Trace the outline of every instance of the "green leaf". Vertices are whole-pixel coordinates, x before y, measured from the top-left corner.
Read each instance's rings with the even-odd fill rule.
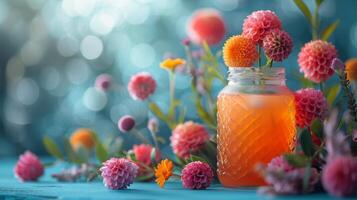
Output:
[[[129,159],[135,162],[137,161],[136,157],[133,151],[131,150],[127,152],[127,157],[128,155]]]
[[[336,21],[332,23],[328,26],[322,31],[322,38],[320,39],[327,41],[330,37],[332,34],[336,29],[340,22],[341,21],[337,20]]]
[[[190,156],[188,160],[188,162],[200,161],[203,162],[208,163],[207,160],[197,155],[190,154]]]
[[[160,119],[164,121],[166,121],[166,117],[165,115],[157,105],[156,103],[152,102],[150,102],[149,105],[150,110]]]
[[[103,162],[109,159],[109,156],[107,151],[97,135],[98,134],[93,133],[92,132],[95,143],[95,151],[97,159],[101,162]]]
[[[312,172],[311,166],[309,163],[309,165],[305,167],[303,181],[303,193],[308,193],[309,191],[308,192],[309,187],[309,184]]]
[[[158,143],[163,144],[165,144],[166,141],[165,138],[161,137],[162,136],[157,136],[156,138],[158,142]]]
[[[66,153],[66,156],[69,162],[75,163],[79,164],[84,162],[80,157],[72,148],[68,139],[69,138],[65,138],[64,143],[64,149]]]
[[[318,7],[322,4],[324,0],[315,0],[317,7]]]
[[[305,3],[301,0],[294,0],[294,2],[296,5],[308,20],[311,25],[313,25],[313,22],[311,13],[309,9]]]
[[[327,96],[327,101],[330,106],[334,105],[333,104],[333,103],[340,92],[341,88],[340,84],[337,84],[333,86],[329,89]]]
[[[286,154],[285,153],[284,158],[291,166],[296,167],[298,168],[307,166],[308,163],[309,165],[309,158],[303,155],[295,154]]]
[[[313,133],[314,134],[319,138],[322,139],[323,137],[323,124],[321,120],[316,118],[312,123],[310,129],[311,127],[311,130]]]
[[[313,156],[314,152],[313,143],[312,141],[310,132],[306,129],[302,131],[300,135],[300,142],[302,149],[305,154],[305,155],[310,157]]]
[[[63,159],[63,156],[61,152],[56,144],[53,140],[53,139],[48,136],[45,135],[43,138],[43,143],[45,147],[48,152],[49,153],[56,158],[61,159]]]

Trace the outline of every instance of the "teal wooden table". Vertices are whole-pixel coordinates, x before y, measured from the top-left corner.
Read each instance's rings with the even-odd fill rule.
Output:
[[[139,200],[150,199],[172,200],[179,199],[199,199],[208,200],[213,199],[217,200],[226,199],[242,200],[247,199],[251,200],[260,199],[271,199],[271,197],[265,197],[256,193],[255,189],[234,189],[224,188],[218,184],[214,184],[208,190],[193,191],[185,189],[182,187],[180,182],[168,182],[163,190],[154,183],[135,183],[127,190],[114,191],[106,189],[101,182],[81,183],[60,183],[51,178],[50,175],[53,172],[57,172],[61,169],[55,167],[46,169],[46,174],[41,178],[39,182],[27,183],[20,183],[13,175],[13,167],[15,163],[15,160],[0,160],[0,200],[5,199],[117,199]],[[276,199],[292,199],[296,200],[301,199],[307,200],[308,199],[322,200],[335,199],[323,194],[310,194],[312,195],[298,196],[287,196],[273,197]]]

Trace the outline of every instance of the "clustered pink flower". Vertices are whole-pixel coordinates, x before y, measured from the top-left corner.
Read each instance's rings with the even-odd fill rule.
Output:
[[[305,168],[297,168],[292,166],[285,160],[283,156],[279,156],[273,159],[272,159],[265,170],[264,176],[267,183],[272,186],[273,191],[278,194],[297,194],[303,192],[303,183],[305,172]],[[315,168],[311,168],[311,176],[309,180],[309,184],[308,191],[313,191],[314,187],[319,181],[319,176],[318,172]]]
[[[188,164],[183,168],[181,176],[182,183],[185,188],[192,189],[205,189],[209,187],[212,181],[214,176],[213,172],[211,168],[207,163],[199,161],[195,161]]]
[[[112,78],[109,74],[102,74],[100,75],[96,78],[95,85],[96,88],[103,91],[107,91],[110,87],[111,86]]]
[[[218,10],[210,9],[203,9],[195,12],[188,22],[188,33],[190,40],[194,43],[198,44],[202,44],[203,42],[207,42],[207,44],[212,45],[219,43],[223,39],[226,32],[226,28],[225,25],[224,20]]]
[[[26,151],[24,154],[20,155],[19,159],[14,169],[14,173],[17,178],[22,181],[35,181],[44,174],[44,166],[36,155],[29,151]]]
[[[325,166],[322,173],[322,182],[325,189],[330,194],[334,196],[340,197],[352,195],[357,194],[357,159],[350,156],[339,156],[328,162]]]
[[[300,52],[298,56],[298,61],[300,68],[300,72],[304,73],[304,76],[308,79],[314,82],[319,83],[322,81],[326,81],[329,77],[333,75],[333,70],[331,66],[333,59],[337,57],[337,51],[334,45],[325,41],[320,40],[316,40],[308,43],[304,45]]]
[[[255,11],[244,20],[243,29],[243,35],[248,38],[252,39],[255,42],[261,44],[261,43],[266,35],[271,31],[275,29],[279,29],[280,30],[282,26],[281,22],[279,18],[273,11],[267,10],[262,10],[258,11]]]
[[[293,42],[292,39],[288,33],[284,31],[277,29],[275,29],[271,31],[264,37],[263,42],[263,48],[267,56],[274,61],[281,61],[287,58],[291,52],[293,46]]]
[[[101,174],[103,178],[103,182],[106,187],[110,189],[116,190],[121,189],[125,189],[131,184],[132,184],[138,172],[138,168],[139,168],[136,164],[129,160],[124,158],[111,158],[103,163],[102,167],[100,168]]]
[[[296,122],[299,127],[305,127],[310,126],[310,125],[315,118],[319,118],[322,119],[324,118],[328,108],[328,105],[326,100],[323,94],[320,90],[318,90],[311,88],[307,88],[305,89],[301,89],[295,92],[295,98],[296,118]]]
[[[203,147],[203,146],[207,140],[208,141],[209,137],[209,133],[207,131],[202,125],[190,121],[188,122],[183,123],[185,124],[180,124],[173,130],[172,135],[170,138],[171,144],[172,147],[175,154],[182,158],[186,158],[189,157],[190,153],[198,150]]]
[[[121,132],[125,133],[130,131],[134,128],[135,124],[135,120],[132,116],[128,115],[125,115],[119,119],[118,123],[118,127]]]
[[[149,96],[153,94],[156,88],[156,82],[150,74],[145,72],[141,72],[131,77],[130,81],[128,85],[128,90],[133,99],[138,100],[146,100]]]
[[[151,153],[154,147],[148,144],[141,144],[139,145],[134,145],[132,151],[133,149],[134,155],[135,153],[135,158],[140,162],[148,166],[151,166],[152,163],[151,158]],[[159,161],[161,158],[160,152],[157,149],[156,151],[156,161]]]

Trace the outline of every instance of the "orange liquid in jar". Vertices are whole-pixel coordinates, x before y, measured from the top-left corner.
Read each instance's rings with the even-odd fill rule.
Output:
[[[267,164],[275,157],[293,150],[296,132],[295,121],[295,117],[294,96],[289,92],[281,94],[254,94],[240,93],[228,94],[222,93],[218,98],[218,135],[217,139],[218,145],[218,176],[221,183],[227,187],[252,186],[258,186],[265,185],[265,182],[256,170],[256,164],[260,163]]]

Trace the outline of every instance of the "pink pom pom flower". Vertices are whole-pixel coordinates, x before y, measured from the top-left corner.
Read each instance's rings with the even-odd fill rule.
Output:
[[[102,74],[100,75],[96,78],[95,85],[96,88],[102,91],[106,91],[110,88],[112,80],[112,77],[108,74]]]
[[[138,167],[136,164],[129,160],[124,158],[111,158],[103,163],[103,165],[100,169],[101,173],[101,175],[103,178],[103,182],[106,187],[114,190],[125,189],[131,184],[132,184],[138,172]]]
[[[20,155],[19,159],[14,169],[14,173],[17,178],[21,181],[35,181],[44,174],[44,166],[36,155],[29,151],[26,151],[24,154]]]
[[[298,194],[303,192],[303,184],[305,173],[305,167],[297,168],[292,166],[285,160],[283,156],[279,156],[271,160],[271,161],[266,168],[264,174],[265,179],[268,184],[272,186],[273,192],[279,194]],[[313,191],[314,186],[318,183],[319,179],[319,175],[316,169],[312,167],[311,176],[309,180],[309,184],[308,191]]]
[[[151,157],[151,153],[154,147],[150,146],[152,145],[145,144],[141,144],[139,145],[134,145],[132,151],[133,149],[134,155],[135,153],[135,158],[140,162],[148,166],[151,166],[152,164]],[[160,152],[156,151],[156,156],[155,160],[158,161],[162,158],[161,157]]]
[[[126,116],[121,117],[118,122],[118,127],[121,132],[125,133],[130,131],[134,128],[135,124],[135,120],[132,116],[128,115],[124,115]]]
[[[280,30],[282,26],[279,17],[273,12],[269,10],[261,10],[259,11],[255,11],[244,20],[243,29],[243,35],[248,38],[249,38],[255,42],[261,44],[264,38],[271,30],[278,29]]]
[[[214,175],[212,170],[210,166],[206,163],[200,161],[196,161],[190,163],[186,165],[182,171],[181,179],[184,187],[190,189],[205,189],[209,187],[213,179]]]
[[[263,47],[265,52],[268,57],[274,61],[281,61],[287,58],[291,52],[293,46],[293,42],[292,39],[288,33],[284,31],[277,29],[275,29],[271,31],[264,37],[263,42]]]
[[[320,40],[316,40],[308,43],[302,48],[298,56],[298,61],[300,68],[300,72],[304,73],[304,76],[308,79],[316,83],[321,83],[319,82],[325,81],[331,76],[333,75],[334,70],[330,67],[334,58],[337,58],[337,51],[334,45],[325,41]]]
[[[219,43],[223,39],[226,32],[226,28],[225,25],[224,20],[218,11],[213,9],[203,9],[195,12],[188,22],[188,33],[190,40],[194,43],[198,44],[202,44],[203,42],[207,42],[207,44],[212,45]]]
[[[334,196],[340,197],[352,195],[357,193],[357,159],[349,156],[339,156],[334,159],[329,161],[325,166],[322,173],[322,182],[324,187],[328,193]]]
[[[156,88],[156,82],[150,74],[145,72],[141,72],[131,77],[131,79],[128,85],[128,90],[133,99],[138,100],[146,100],[149,96],[153,94]]]
[[[191,152],[194,152],[202,148],[205,143],[209,139],[209,135],[207,131],[202,125],[190,121],[183,124],[180,124],[173,130],[171,138],[170,136],[171,145],[175,154],[182,158],[188,158]]]
[[[323,119],[324,118],[328,108],[328,105],[326,100],[323,94],[320,90],[316,90],[312,88],[309,88],[305,89],[301,89],[295,92],[295,98],[296,118],[296,122],[299,127],[306,127],[310,126],[310,125],[315,118]]]

